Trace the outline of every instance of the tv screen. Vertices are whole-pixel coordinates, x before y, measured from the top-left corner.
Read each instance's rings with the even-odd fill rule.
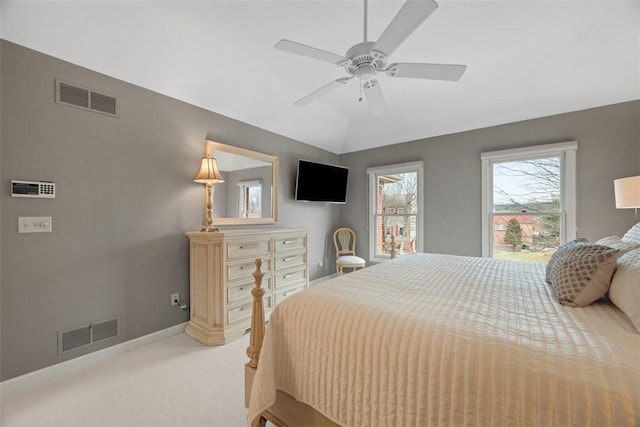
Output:
[[[303,160],[299,160],[297,174],[295,195],[295,199],[299,201],[341,203],[346,203],[348,168],[339,166],[319,163]]]

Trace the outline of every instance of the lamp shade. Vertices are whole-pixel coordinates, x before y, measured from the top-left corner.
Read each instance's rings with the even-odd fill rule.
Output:
[[[614,184],[616,208],[640,208],[640,176],[635,176],[633,177],[622,178],[614,180]]]
[[[202,157],[201,162],[200,168],[193,180],[198,183],[209,184],[221,183],[225,181],[224,180],[218,168],[217,162],[215,158],[211,157]]]

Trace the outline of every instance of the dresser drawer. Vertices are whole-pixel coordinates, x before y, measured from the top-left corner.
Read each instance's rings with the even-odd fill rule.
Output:
[[[300,292],[305,289],[303,286],[302,286],[295,288],[296,287],[287,290],[281,291],[275,294],[275,304],[277,305],[293,294]]]
[[[232,304],[244,300],[251,300],[252,296],[251,291],[255,286],[255,281],[245,281],[232,285],[227,285],[226,290],[226,304]],[[268,293],[272,288],[272,276],[264,276],[262,282],[262,288]]]
[[[282,272],[276,272],[274,275],[274,289],[282,289],[298,284],[302,286],[306,285],[307,278],[306,275],[306,269],[304,265],[297,269],[289,270]]]
[[[256,271],[255,259],[247,259],[242,261],[232,261],[225,264],[225,281],[229,281],[229,282],[238,280],[249,279],[253,280],[252,274]],[[267,257],[262,259],[261,271],[266,274],[272,271],[272,258]]]
[[[235,307],[231,308],[227,308],[227,322],[229,325],[241,322],[251,318],[253,300],[242,305]],[[264,309],[265,313],[272,309],[272,297],[269,295],[265,295],[263,299]]]
[[[253,240],[235,241],[226,243],[226,259],[230,260],[246,258],[256,258],[259,256],[269,255],[271,251],[271,239],[256,240],[252,239]]]
[[[306,236],[291,236],[293,237],[283,238],[283,237],[275,239],[274,250],[277,253],[292,251],[306,251]]]
[[[282,255],[276,255],[275,260],[275,271],[280,271],[291,268],[295,266],[302,266],[306,264],[306,253],[302,252],[301,253],[297,253]]]

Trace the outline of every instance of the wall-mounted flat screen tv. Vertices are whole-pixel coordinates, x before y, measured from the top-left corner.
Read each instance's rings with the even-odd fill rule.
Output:
[[[299,160],[298,164],[295,194],[295,199],[299,201],[315,202],[346,203],[348,172],[348,168],[340,166],[314,162],[305,160]]]

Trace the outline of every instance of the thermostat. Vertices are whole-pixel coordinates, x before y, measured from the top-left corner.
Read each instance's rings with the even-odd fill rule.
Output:
[[[11,180],[12,192],[12,197],[46,198],[55,198],[55,183],[47,181],[27,181]]]

